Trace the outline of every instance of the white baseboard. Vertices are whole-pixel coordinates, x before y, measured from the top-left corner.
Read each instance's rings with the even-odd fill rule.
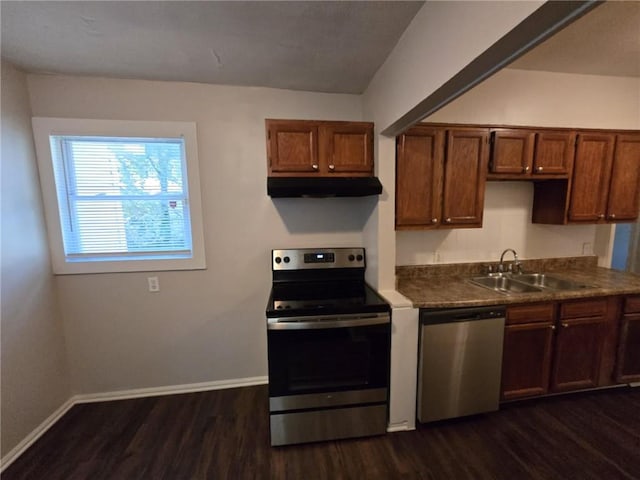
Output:
[[[393,424],[389,424],[387,428],[387,432],[390,433],[404,431],[410,431],[415,430],[415,425],[409,425],[409,422],[404,422]]]
[[[268,383],[268,377],[262,376],[260,377],[254,377],[188,384],[125,390],[118,391],[77,395],[73,397],[74,403],[86,403],[107,401],[177,394],[200,392],[213,390],[234,388],[266,384]]]
[[[198,383],[147,388],[88,394],[81,394],[73,396],[68,400],[46,419],[0,460],[0,474],[34,443],[64,415],[69,410],[76,404],[157,396],[185,393],[200,392],[213,390],[234,388],[266,384],[268,383],[268,377],[263,376]]]
[[[73,397],[69,399],[32,431],[20,442],[0,460],[0,474],[23,453],[50,428],[75,404]]]

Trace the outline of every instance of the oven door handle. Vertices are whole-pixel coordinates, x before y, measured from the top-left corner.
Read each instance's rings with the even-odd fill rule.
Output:
[[[378,314],[364,314],[324,317],[320,317],[315,320],[310,320],[310,317],[290,317],[272,318],[268,319],[267,329],[271,330],[295,330],[318,329],[328,329],[358,327],[365,326],[385,324],[390,322],[390,316],[387,312]]]

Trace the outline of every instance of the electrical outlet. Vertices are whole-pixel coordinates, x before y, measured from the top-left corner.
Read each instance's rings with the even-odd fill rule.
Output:
[[[593,255],[593,248],[592,243],[588,242],[584,242],[582,246],[582,254],[585,255]]]
[[[149,277],[147,278],[148,284],[148,291],[151,292],[155,293],[160,291],[159,278],[156,276],[153,277]]]

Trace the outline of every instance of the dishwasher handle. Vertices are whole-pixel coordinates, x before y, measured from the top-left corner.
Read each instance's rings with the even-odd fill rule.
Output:
[[[506,306],[501,305],[497,306],[471,307],[441,309],[420,309],[420,321],[421,325],[429,325],[446,323],[465,322],[496,318],[504,318],[506,315]]]

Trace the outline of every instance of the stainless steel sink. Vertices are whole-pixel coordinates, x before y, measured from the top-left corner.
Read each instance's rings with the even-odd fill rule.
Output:
[[[517,281],[505,276],[487,276],[485,277],[475,277],[471,279],[471,282],[479,286],[487,288],[500,293],[522,293],[541,292],[542,289],[532,285]]]
[[[593,288],[594,286],[581,283],[541,273],[533,273],[529,274],[524,274],[514,275],[510,277],[512,280],[529,285],[546,289],[559,290],[576,290],[588,288]]]

